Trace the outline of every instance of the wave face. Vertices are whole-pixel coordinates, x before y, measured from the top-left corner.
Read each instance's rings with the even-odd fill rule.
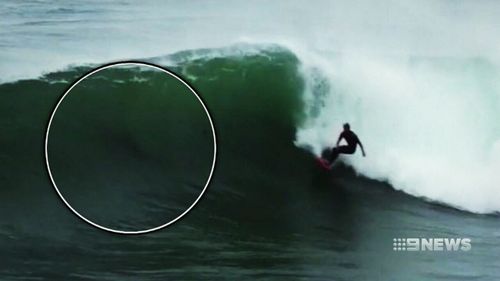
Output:
[[[330,57],[327,64],[304,66],[304,74],[307,78],[306,97],[308,105],[308,122],[297,132],[297,145],[310,147],[317,154],[322,147],[334,144],[344,122],[349,122],[365,144],[368,157],[346,157],[342,160],[353,166],[359,173],[371,178],[387,181],[396,189],[472,212],[487,213],[500,211],[500,194],[498,190],[500,162],[500,126],[498,122],[500,107],[500,67],[491,60],[475,58],[468,59],[416,57],[412,58],[370,57],[339,55]]]
[[[99,224],[121,230],[128,222],[127,229],[148,229],[162,225],[174,219],[195,202],[205,185],[210,173],[214,153],[211,126],[203,108],[193,93],[179,81],[163,72],[150,67],[128,65],[104,69],[80,81],[62,100],[51,122],[48,144],[48,157],[53,178],[65,199],[81,214]],[[49,81],[71,80],[72,72],[64,72],[46,76]],[[162,211],[159,205],[166,206]]]
[[[212,159],[212,134],[204,111],[191,93],[184,92],[180,95],[168,95],[170,91],[178,92],[176,84],[164,81],[165,74],[138,68],[112,69],[98,73],[79,83],[60,105],[51,127],[48,150],[53,176],[66,200],[83,215],[96,223],[116,229],[133,230],[149,228],[163,224],[179,215],[199,194],[208,176]],[[245,194],[246,199],[261,196],[262,188],[272,184],[274,191],[266,191],[267,195],[281,193],[291,180],[302,181],[307,172],[301,165],[309,156],[292,145],[297,124],[303,117],[303,79],[298,71],[299,63],[295,55],[282,48],[270,46],[267,51],[228,55],[219,55],[217,50],[203,50],[183,52],[149,60],[170,62],[170,69],[184,77],[196,87],[211,113],[216,129],[218,144],[218,159],[213,192],[221,196],[222,203],[232,205],[229,194]],[[1,139],[1,147],[11,147],[1,155],[9,165],[5,172],[9,177],[1,178],[4,191],[20,198],[25,194],[41,198],[50,188],[33,188],[41,184],[47,187],[48,179],[44,172],[42,147],[32,143],[42,143],[47,120],[53,106],[70,81],[74,81],[93,67],[83,66],[48,74],[38,79],[17,81],[0,85],[2,93],[0,107],[1,121],[6,137]],[[294,169],[295,177],[287,176]],[[13,209],[23,208],[21,203]]]

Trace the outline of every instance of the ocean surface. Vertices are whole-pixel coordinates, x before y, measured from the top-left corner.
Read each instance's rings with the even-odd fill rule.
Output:
[[[388,1],[375,5],[370,2],[319,1],[313,4],[303,1],[234,1],[223,4],[218,1],[173,2],[83,1],[77,4],[60,1],[3,1],[0,5],[0,207],[0,280],[500,280],[500,177],[500,69],[497,15],[500,5],[492,1],[464,2],[449,1],[397,2]],[[84,222],[67,208],[50,182],[44,150],[46,129],[55,105],[73,82],[98,66],[122,60],[136,60],[163,66],[186,80],[200,96],[213,119],[217,141],[217,161],[210,185],[193,209],[173,225],[144,235],[120,235],[103,231]],[[173,220],[198,198],[210,173],[215,146],[207,116],[198,100],[178,81],[161,72],[141,67],[105,69],[76,86],[61,104],[53,120],[47,148],[53,177],[66,200],[85,217],[105,227],[129,231],[151,228]],[[368,156],[343,156],[330,173],[320,169],[314,159],[324,148],[334,144],[343,123],[348,121],[363,142]],[[470,251],[394,251],[393,238],[470,238]]]

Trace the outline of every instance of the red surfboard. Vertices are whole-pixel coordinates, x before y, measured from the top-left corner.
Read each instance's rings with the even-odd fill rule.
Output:
[[[318,163],[322,168],[326,170],[330,170],[331,168],[329,164],[325,159],[321,158],[317,157],[319,158],[316,158],[316,159]]]

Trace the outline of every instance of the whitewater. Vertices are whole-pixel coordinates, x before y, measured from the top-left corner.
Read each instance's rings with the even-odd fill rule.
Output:
[[[375,3],[370,1],[319,1],[307,6],[304,1],[233,1],[221,7],[214,1],[195,1],[202,9],[192,10],[192,3],[144,1],[144,5],[133,5],[125,0],[119,5],[106,1],[87,1],[77,4],[48,3],[5,1],[0,18],[0,82],[7,83],[78,65],[99,64],[120,60],[156,57],[155,62],[169,64],[161,59],[166,55],[184,50],[215,49],[203,56],[244,55],[279,46],[286,48],[298,57],[304,82],[305,120],[297,125],[295,145],[318,154],[323,147],[333,145],[343,123],[348,121],[364,142],[368,155],[365,159],[358,155],[342,159],[365,177],[388,182],[395,189],[460,209],[480,213],[500,212],[500,194],[498,190],[500,162],[500,126],[497,122],[500,108],[500,40],[497,16],[500,11],[500,2],[481,1],[481,6],[471,2],[441,1],[424,1],[417,4],[409,1],[387,1]]]

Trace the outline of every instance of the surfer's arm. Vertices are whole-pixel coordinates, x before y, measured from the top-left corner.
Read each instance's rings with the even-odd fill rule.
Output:
[[[341,141],[344,136],[344,135],[345,134],[341,133],[338,138],[336,145],[336,147],[338,147]]]
[[[364,150],[364,148],[360,140],[358,138],[357,142],[361,149],[363,157],[364,156],[365,158],[366,154]]]

